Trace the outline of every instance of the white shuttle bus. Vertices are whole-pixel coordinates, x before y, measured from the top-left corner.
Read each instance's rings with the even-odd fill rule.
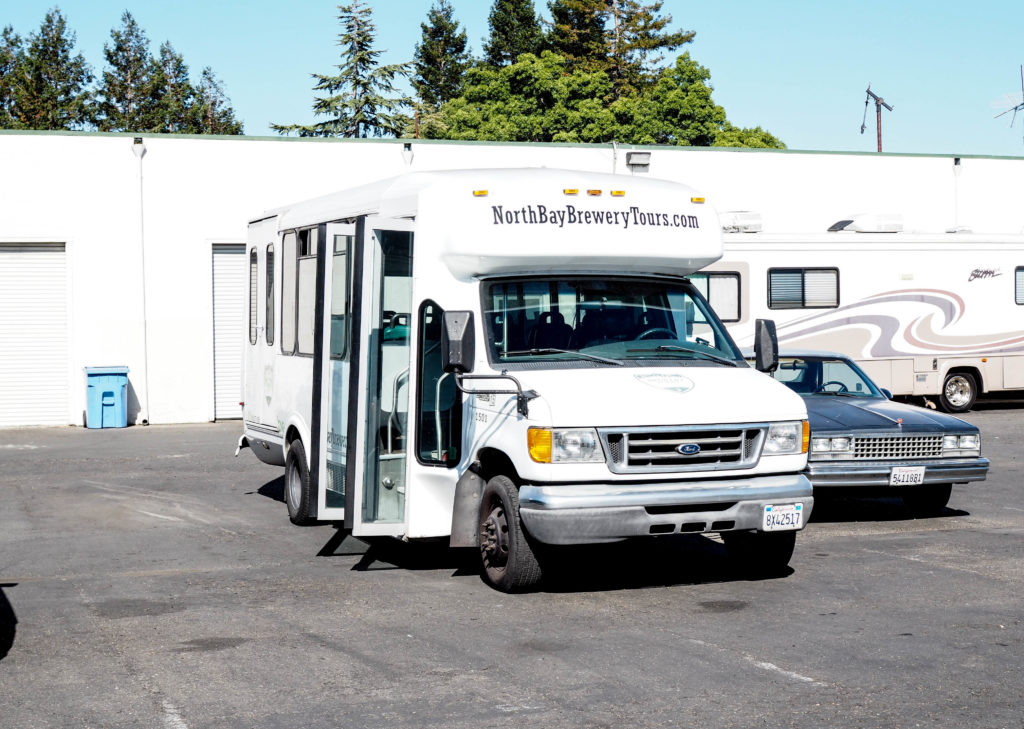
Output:
[[[248,445],[262,461],[286,467],[286,503],[292,522],[341,521],[355,536],[450,537],[451,546],[479,548],[485,579],[502,591],[526,590],[540,579],[545,546],[603,542],[641,536],[720,532],[731,556],[757,571],[784,569],[813,506],[812,489],[804,474],[809,430],[801,398],[748,366],[715,313],[686,277],[722,256],[722,236],[716,211],[687,186],[635,177],[552,170],[479,170],[413,173],[273,211],[249,224],[250,318],[246,348],[243,446]],[[769,370],[777,360],[773,328],[762,323],[759,367]]]
[[[724,255],[698,282],[741,346],[751,346],[756,317],[775,320],[780,346],[841,352],[853,358],[881,386],[897,396],[924,397],[927,404],[955,413],[968,411],[981,393],[1024,391],[1024,236],[959,233],[898,233],[901,224],[891,216],[867,216],[838,222],[831,233],[791,235],[734,232],[724,234]]]

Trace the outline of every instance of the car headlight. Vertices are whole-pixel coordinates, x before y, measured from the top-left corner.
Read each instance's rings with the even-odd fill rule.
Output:
[[[952,455],[964,455],[964,452],[980,452],[980,435],[976,433],[972,434],[956,435],[947,435],[943,436],[942,446],[943,452]]]
[[[971,434],[969,435],[961,435],[959,439],[959,448],[963,450],[980,450],[980,434]]]
[[[528,446],[531,459],[539,463],[588,463],[605,462],[605,457],[597,432],[593,429],[565,429],[529,428],[528,433]]]
[[[831,438],[825,437],[816,437],[812,439],[811,452],[816,454],[823,453],[850,454],[852,450],[852,441],[850,437],[835,437]]]
[[[769,426],[767,437],[762,451],[764,455],[777,455],[806,453],[808,449],[810,438],[809,424],[807,420],[778,423],[774,423]]]

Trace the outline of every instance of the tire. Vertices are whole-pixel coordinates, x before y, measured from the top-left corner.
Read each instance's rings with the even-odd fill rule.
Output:
[[[903,490],[901,495],[905,506],[916,516],[936,516],[942,513],[947,505],[951,495],[952,484],[937,484],[935,485],[909,487]]]
[[[519,511],[518,491],[514,483],[506,476],[496,476],[487,482],[482,492],[478,520],[480,549],[483,578],[496,589],[503,592],[518,592],[527,590],[538,584],[541,578],[541,567],[520,520]]]
[[[312,492],[310,477],[304,448],[301,441],[297,439],[290,446],[286,460],[284,495],[290,519],[293,524],[301,526],[313,525],[316,521],[315,512],[315,496]]]
[[[762,532],[744,531],[722,532],[721,535],[727,549],[729,558],[738,570],[747,576],[759,578],[781,576],[785,573],[794,550],[796,538],[796,530],[777,532]]]
[[[946,376],[940,398],[940,404],[943,410],[950,413],[963,413],[969,411],[977,399],[977,385],[975,377],[971,374],[966,372],[953,372]]]

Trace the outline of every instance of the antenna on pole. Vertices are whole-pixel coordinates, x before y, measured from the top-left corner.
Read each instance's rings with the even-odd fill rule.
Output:
[[[860,123],[860,132],[862,135],[867,127],[867,105],[873,97],[874,101],[874,128],[878,129],[879,137],[879,152],[882,152],[882,110],[883,106],[891,112],[893,109],[886,101],[886,100],[871,90],[871,85],[868,81],[867,88],[867,95],[864,99],[864,118]]]
[[[994,118],[997,118],[1013,111],[1013,115],[1011,119],[1010,126],[1012,127],[1014,123],[1017,111],[1024,110],[1024,64],[1021,67],[1021,77],[1022,99],[1021,103],[996,115]]]

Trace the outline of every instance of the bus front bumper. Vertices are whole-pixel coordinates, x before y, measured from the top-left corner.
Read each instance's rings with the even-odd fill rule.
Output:
[[[607,484],[523,485],[519,490],[520,516],[528,533],[542,543],[561,545],[616,541],[630,537],[680,533],[699,533],[763,529],[765,506],[785,506],[799,504],[802,515],[799,528],[803,528],[810,516],[813,506],[812,485],[802,473],[727,480]]]

